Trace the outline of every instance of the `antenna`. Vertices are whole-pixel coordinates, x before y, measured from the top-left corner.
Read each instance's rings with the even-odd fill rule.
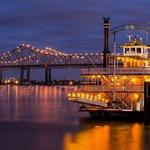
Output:
[[[148,32],[146,32],[146,44],[148,44]]]
[[[131,41],[131,39],[132,35],[130,34],[128,35],[127,36],[130,43]]]
[[[137,32],[136,36],[137,40],[139,38],[139,34]]]

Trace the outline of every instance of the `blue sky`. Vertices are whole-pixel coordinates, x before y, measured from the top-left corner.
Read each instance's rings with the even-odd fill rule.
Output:
[[[66,52],[91,52],[89,51],[97,52],[102,50],[103,46],[103,35],[102,17],[107,16],[111,17],[111,27],[119,25],[128,23],[132,23],[145,24],[150,22],[150,14],[149,10],[150,2],[149,0],[88,0],[0,0],[0,52],[10,50],[23,43],[28,43],[33,45],[37,47],[50,47],[62,50]],[[123,38],[120,35],[119,39]]]

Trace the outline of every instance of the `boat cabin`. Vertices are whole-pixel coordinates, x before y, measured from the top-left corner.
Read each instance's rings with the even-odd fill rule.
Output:
[[[135,38],[127,43],[126,43],[120,47],[124,48],[123,49],[123,55],[126,56],[139,56],[145,58],[149,57],[148,56],[148,49],[150,49],[150,46],[146,45],[142,43],[142,39],[138,39],[136,36]]]

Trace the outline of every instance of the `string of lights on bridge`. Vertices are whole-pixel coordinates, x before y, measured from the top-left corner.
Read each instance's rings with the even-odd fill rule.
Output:
[[[14,65],[39,64],[45,64],[43,63],[51,64],[56,63],[54,64],[63,63],[83,63],[87,63],[89,60],[86,58],[89,57],[95,62],[93,63],[99,63],[97,62],[101,61],[102,55],[102,53],[65,53],[55,49],[47,47],[45,48],[37,48],[28,44],[22,44],[15,49],[10,51],[5,52],[0,55],[0,66],[7,65]]]

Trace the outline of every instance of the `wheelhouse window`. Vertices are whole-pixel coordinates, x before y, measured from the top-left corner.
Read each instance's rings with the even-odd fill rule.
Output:
[[[128,54],[129,52],[129,48],[125,48],[125,53]]]
[[[137,53],[141,53],[141,48],[137,48]]]
[[[135,48],[131,48],[131,52],[134,53],[135,53]]]

